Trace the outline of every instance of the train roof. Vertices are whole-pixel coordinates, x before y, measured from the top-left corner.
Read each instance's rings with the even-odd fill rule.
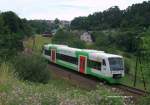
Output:
[[[67,45],[63,45],[51,44],[47,44],[43,46],[46,48],[53,47],[69,47]]]
[[[100,51],[91,49],[83,49],[73,48],[66,45],[62,45],[52,44],[48,44],[43,46],[46,47],[48,49],[50,47],[56,47],[60,50],[64,50],[68,51],[66,50],[73,52],[78,51],[82,51],[86,53],[89,53],[90,56],[97,57],[101,57],[108,58],[115,57],[119,58],[117,57],[122,58],[122,56],[113,54],[105,53],[104,51]]]
[[[83,51],[81,49],[69,47],[63,47],[63,50],[76,51]],[[61,46],[60,48],[62,48]]]
[[[98,55],[103,56],[109,58],[114,57],[114,58],[116,57],[119,58],[117,57],[122,58],[122,56],[113,54],[105,53],[101,53]]]
[[[60,47],[69,47],[67,45],[63,45],[51,44],[46,45],[48,46],[51,47],[49,46]]]
[[[90,53],[104,53],[104,51],[100,51],[91,49],[83,49],[82,51]]]

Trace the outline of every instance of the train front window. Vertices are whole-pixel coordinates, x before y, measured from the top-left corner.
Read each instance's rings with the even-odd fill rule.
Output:
[[[123,62],[122,58],[107,58],[109,59],[110,69],[112,71],[123,70]]]

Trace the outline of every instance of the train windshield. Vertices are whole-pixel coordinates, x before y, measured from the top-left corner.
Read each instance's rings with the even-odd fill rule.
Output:
[[[112,71],[123,70],[123,59],[121,58],[107,58],[109,59],[110,69]]]

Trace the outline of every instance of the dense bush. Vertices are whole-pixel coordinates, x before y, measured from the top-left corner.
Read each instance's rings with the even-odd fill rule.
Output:
[[[13,12],[11,11],[7,11],[9,12],[3,12],[1,13],[0,11],[0,59],[5,60],[12,59],[10,58],[18,53],[18,52],[23,50],[23,39],[26,37],[28,37],[32,35],[32,30],[28,23],[26,19],[22,19]]]
[[[95,47],[99,50],[104,50],[105,52],[108,48],[108,46],[109,48],[111,44],[112,46],[112,42],[110,45],[109,37],[105,34],[101,32],[97,33],[99,32],[92,34],[94,35],[96,40],[95,41],[95,45],[94,43]]]
[[[47,65],[42,57],[35,55],[20,55],[18,56],[14,59],[15,71],[20,79],[21,79],[33,82],[47,83],[49,81],[50,77],[50,72],[47,67]]]
[[[125,73],[128,74],[129,74],[131,67],[131,63],[129,59],[128,58],[124,58],[125,69]]]

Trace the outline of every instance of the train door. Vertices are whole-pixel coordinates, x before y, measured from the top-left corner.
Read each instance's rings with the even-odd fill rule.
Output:
[[[102,61],[102,71],[101,71],[106,77],[109,72],[106,65],[106,60],[104,59],[102,59],[101,63]]]
[[[51,49],[51,62],[57,63],[56,62],[56,49]]]
[[[86,73],[87,60],[87,57],[85,56],[79,56],[79,61],[78,68],[79,72],[84,73]]]

